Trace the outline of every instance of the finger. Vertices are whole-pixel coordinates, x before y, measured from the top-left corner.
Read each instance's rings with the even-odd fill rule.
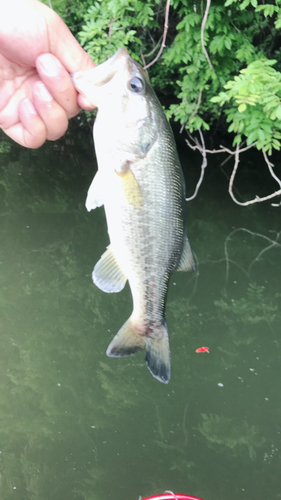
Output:
[[[67,114],[63,107],[61,107],[57,101],[55,101],[53,97],[50,93],[45,86],[43,82],[39,81],[34,84],[32,91],[32,98],[34,106],[38,114],[44,123],[46,130],[46,139],[54,141],[61,137],[66,131],[68,127],[68,119]]]
[[[37,113],[31,101],[27,97],[20,102],[19,109],[19,121],[15,124],[10,127],[6,128],[3,127],[3,131],[10,137],[15,141],[21,145],[28,148],[38,148],[45,142],[46,138],[46,129],[44,124],[42,120]]]
[[[79,113],[79,107],[77,101],[77,94],[69,74],[57,58],[51,54],[41,54],[36,60],[36,68],[41,79],[55,100],[65,111],[68,118],[71,118]]]
[[[46,16],[48,27],[49,51],[45,51],[53,54],[56,58],[60,60],[63,65],[69,73],[81,70],[86,70],[94,68],[95,64],[90,57],[84,50],[72,34],[60,17],[52,10],[44,6],[46,9]]]
[[[3,86],[0,91],[0,127],[7,129],[20,122],[19,113],[19,107],[20,103],[25,97],[32,98],[32,92],[31,90],[34,83],[39,79],[35,69],[33,70],[27,71],[22,75],[20,75],[3,82]],[[13,69],[11,69],[11,74],[13,74]],[[7,74],[9,74],[9,67]]]
[[[97,107],[95,106],[88,101],[87,100],[87,99],[80,94],[78,94],[77,103],[78,101],[79,106],[85,110],[91,111]]]

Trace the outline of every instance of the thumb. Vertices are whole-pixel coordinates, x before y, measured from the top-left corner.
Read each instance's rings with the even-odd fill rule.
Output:
[[[86,70],[94,68],[95,65],[89,55],[83,49],[60,17],[52,10],[45,6],[46,8],[46,24],[48,32],[49,46],[48,52],[54,55],[59,60],[69,73],[71,73],[80,70]]]

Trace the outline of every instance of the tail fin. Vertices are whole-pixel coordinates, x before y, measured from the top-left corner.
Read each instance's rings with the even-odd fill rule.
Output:
[[[110,357],[119,357],[131,355],[139,351],[144,347],[146,347],[146,353],[145,360],[149,370],[154,377],[161,382],[168,383],[170,379],[170,352],[167,326],[166,322],[158,328],[149,336],[144,335],[135,329],[130,317],[113,339],[107,349],[106,354]]]
[[[145,344],[145,340],[144,336],[134,330],[131,318],[129,318],[125,324],[121,328],[113,339],[108,347],[106,352],[107,356],[112,357],[118,357],[127,356],[135,353],[143,349]]]
[[[170,363],[170,352],[168,332],[166,321],[160,328],[159,328],[150,336],[145,338],[146,353],[145,360],[149,370],[154,377],[161,382],[167,384],[170,379],[171,368]]]

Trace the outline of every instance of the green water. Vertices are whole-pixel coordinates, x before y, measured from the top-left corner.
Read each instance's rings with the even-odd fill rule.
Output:
[[[95,168],[90,132],[74,125],[66,137],[54,144],[50,143],[35,151],[24,150],[1,136],[0,171],[0,443],[0,498],[4,500],[132,500],[170,490],[200,497],[206,500],[259,500],[281,498],[281,308],[281,235],[280,210],[269,203],[245,208],[236,206],[227,194],[227,179],[213,159],[198,197],[188,204],[188,233],[197,263],[197,275],[178,273],[171,278],[167,307],[172,357],[172,378],[167,386],[156,381],[146,368],[143,353],[124,359],[107,359],[105,352],[110,341],[131,313],[132,304],[129,286],[119,294],[105,294],[91,283],[92,268],[109,243],[103,208],[87,213],[84,202]],[[248,171],[239,181],[239,191],[248,194],[265,194],[272,186],[256,175],[257,161],[250,156],[247,161]],[[199,172],[197,163],[182,143],[181,150],[188,190],[191,195]],[[208,345],[211,354],[196,354],[195,349]],[[227,175],[232,167],[229,163],[224,170]]]

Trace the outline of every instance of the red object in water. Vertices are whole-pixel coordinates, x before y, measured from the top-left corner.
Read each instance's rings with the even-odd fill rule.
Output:
[[[174,494],[170,493],[165,493],[165,494],[148,497],[147,497],[141,500],[203,500],[196,497],[191,496],[183,494],[179,494],[175,493]]]
[[[209,347],[201,347],[195,350],[197,351],[194,352],[199,353],[208,352],[209,354]]]

